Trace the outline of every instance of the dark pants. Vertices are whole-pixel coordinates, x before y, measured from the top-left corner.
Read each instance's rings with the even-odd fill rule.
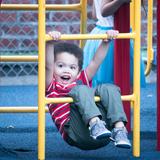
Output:
[[[111,141],[109,140],[94,140],[94,139],[90,137],[90,133],[88,127],[89,120],[94,117],[97,116],[99,117],[106,122],[106,127],[110,130],[114,127],[114,123],[118,121],[123,121],[125,124],[127,121],[127,119],[123,109],[120,92],[119,88],[117,86],[110,84],[103,84],[98,86],[94,89],[95,88],[89,88],[88,86],[84,85],[79,85],[75,87],[70,91],[69,96],[70,96],[74,99],[74,103],[71,104],[70,120],[69,122],[65,124],[65,129],[68,134],[69,138],[66,141],[71,145],[76,146],[79,148],[87,150],[96,149],[102,147],[106,145]],[[97,103],[95,103],[94,96],[100,96],[101,100]]]

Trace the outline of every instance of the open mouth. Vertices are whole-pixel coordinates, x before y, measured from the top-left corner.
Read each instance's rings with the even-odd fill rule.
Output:
[[[69,75],[63,75],[62,77],[61,75],[61,80],[64,82],[68,82],[71,78],[71,76]]]

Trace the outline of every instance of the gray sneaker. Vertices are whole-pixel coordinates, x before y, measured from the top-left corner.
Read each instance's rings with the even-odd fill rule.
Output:
[[[130,149],[131,148],[131,144],[127,136],[128,133],[125,127],[121,127],[123,128],[114,128],[112,132],[111,140],[113,140],[116,147],[125,148]]]
[[[111,133],[105,126],[105,122],[101,120],[97,120],[99,121],[96,121],[96,123],[89,127],[90,132],[90,136],[94,139],[96,140],[109,139],[107,138],[111,137]]]

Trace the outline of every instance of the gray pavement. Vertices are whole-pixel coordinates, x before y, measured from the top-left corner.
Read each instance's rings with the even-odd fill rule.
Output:
[[[119,149],[115,147],[113,143],[111,143],[105,147],[96,150],[88,151],[83,151],[74,147],[67,145],[62,139],[54,125],[48,113],[46,113],[46,160],[54,159],[59,160],[71,160],[75,159],[82,160],[105,160],[109,159],[116,160],[136,159],[141,160],[160,160],[160,152],[156,151],[156,83],[149,78],[146,88],[141,88],[141,158],[136,158],[132,156],[132,149],[127,150],[123,149]],[[37,159],[37,113],[0,113],[0,160],[31,160]],[[37,106],[37,85],[15,86],[0,86],[0,106],[19,106],[23,105],[28,106]],[[132,141],[132,133],[130,133],[129,137]]]

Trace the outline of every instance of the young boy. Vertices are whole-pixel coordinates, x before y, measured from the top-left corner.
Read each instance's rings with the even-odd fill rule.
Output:
[[[72,103],[50,104],[48,105],[51,116],[63,138],[67,143],[78,148],[87,150],[96,149],[104,146],[108,144],[112,139],[114,142],[116,147],[128,148],[132,147],[127,137],[127,132],[125,126],[127,119],[123,109],[120,92],[120,90],[117,86],[109,84],[101,84],[95,88],[91,88],[92,79],[106,55],[107,51],[103,52],[108,48],[110,40],[114,38],[118,35],[118,31],[111,30],[107,31],[109,40],[103,40],[92,60],[86,69],[82,71],[83,59],[83,51],[77,46],[73,44],[63,42],[59,43],[52,43],[60,39],[62,33],[54,31],[48,33],[54,40],[47,42],[46,47],[46,93],[47,97],[51,98],[56,97],[72,97],[74,101]],[[100,102],[95,103],[94,96],[100,96]]]

